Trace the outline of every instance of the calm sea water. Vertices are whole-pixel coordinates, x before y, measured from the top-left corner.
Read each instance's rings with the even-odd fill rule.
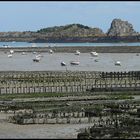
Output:
[[[2,47],[2,48],[7,46],[8,45],[10,47],[32,47],[30,46],[37,47],[49,47],[47,46],[56,47],[71,46],[75,47],[76,46],[140,46],[140,42],[130,43],[36,43],[20,42],[16,42],[12,41],[14,42],[0,42],[0,47]]]

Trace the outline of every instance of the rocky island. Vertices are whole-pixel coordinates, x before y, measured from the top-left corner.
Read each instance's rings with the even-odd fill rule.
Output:
[[[60,43],[64,43],[69,42],[67,43],[74,42],[97,42],[95,43],[102,42],[139,42],[140,40],[140,34],[134,30],[133,25],[127,21],[124,21],[120,19],[114,19],[111,24],[110,28],[108,29],[107,33],[104,33],[101,29],[97,27],[95,28],[87,26],[80,24],[71,24],[63,26],[57,26],[44,28],[36,31],[32,31],[16,32],[0,32],[0,41],[14,41],[36,42],[45,43],[43,42],[56,43],[54,42]]]

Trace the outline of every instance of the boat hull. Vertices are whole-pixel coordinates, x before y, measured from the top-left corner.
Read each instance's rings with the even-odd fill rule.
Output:
[[[79,65],[81,63],[77,61],[73,61],[69,63],[72,65]]]

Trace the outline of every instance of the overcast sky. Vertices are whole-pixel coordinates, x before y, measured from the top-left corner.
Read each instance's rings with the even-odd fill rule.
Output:
[[[53,1],[52,2],[46,1],[29,1],[31,2],[23,1],[12,1],[10,2],[6,1],[4,2],[0,1],[0,31],[35,31],[42,28],[54,26],[64,25],[68,24],[77,23],[85,25],[92,27],[98,27],[102,29],[105,33],[109,29],[111,22],[114,18],[120,18],[120,19],[129,21],[133,26],[136,31],[140,32],[140,3],[139,1],[131,2],[130,1],[126,2],[126,1],[122,2],[118,1],[119,2],[111,1],[113,2],[108,1],[104,2],[102,1],[90,2],[92,1],[87,2],[81,1],[74,2],[62,1],[57,2]]]

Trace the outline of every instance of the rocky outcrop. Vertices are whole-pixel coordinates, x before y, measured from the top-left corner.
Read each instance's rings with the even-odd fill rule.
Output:
[[[30,42],[51,43],[55,43],[53,42],[62,43],[67,43],[76,42],[80,43],[85,42],[92,42],[96,43],[107,42],[139,42],[140,40],[140,34],[136,32],[133,28],[132,24],[128,23],[127,21],[123,21],[120,19],[114,19],[111,24],[111,26],[108,32],[106,33],[105,33],[99,28],[94,28],[80,24],[72,24],[61,26],[57,26],[44,28],[37,31],[32,32],[34,31],[15,32],[0,32],[0,41],[2,42],[13,41]]]
[[[137,33],[133,28],[133,25],[131,24],[127,21],[123,21],[120,19],[114,19],[111,24],[111,26],[107,34],[109,36],[134,36],[138,35],[138,31]]]
[[[90,37],[101,36],[105,36],[105,32],[104,34],[103,31],[99,28],[93,28],[86,26],[85,26],[81,24],[68,24],[70,25],[61,26],[57,26],[53,27],[45,28],[42,29],[37,31],[39,33],[46,34],[47,37]]]

